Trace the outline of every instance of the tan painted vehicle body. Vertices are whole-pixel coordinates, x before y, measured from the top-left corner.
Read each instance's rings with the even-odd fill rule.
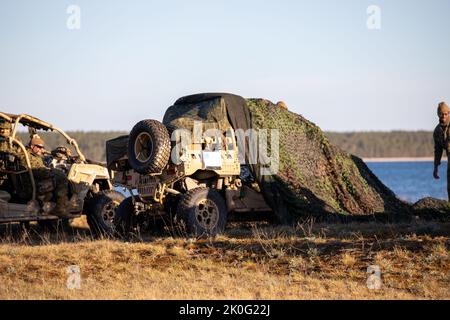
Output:
[[[188,190],[192,190],[199,187],[210,187],[221,190],[225,190],[227,208],[229,212],[250,212],[261,211],[266,212],[271,210],[258,190],[257,186],[251,187],[242,185],[240,178],[241,168],[238,158],[238,148],[233,134],[231,141],[218,141],[202,139],[200,143],[194,143],[186,147],[180,164],[176,165],[170,162],[166,168],[160,173],[144,175],[138,173],[132,169],[115,173],[113,183],[130,190],[136,190],[140,201],[146,204],[146,208],[151,208],[155,215],[166,214],[161,210],[164,206],[165,197],[169,194],[179,195],[181,193],[173,188],[173,184],[183,179]],[[203,157],[205,148],[207,150],[218,143],[222,143],[225,148],[219,152],[222,160],[222,166],[218,168],[207,167]],[[201,177],[208,177],[212,175],[216,176],[213,183],[202,180]],[[127,161],[127,156],[122,159]],[[230,149],[225,146],[232,146]],[[193,178],[196,173],[197,177]]]
[[[116,227],[123,230],[127,234],[138,228],[133,221],[146,216],[175,218],[175,221],[182,220],[188,225],[188,231],[193,234],[201,234],[214,235],[224,230],[229,214],[236,213],[263,212],[273,211],[267,204],[256,182],[250,183],[241,179],[242,174],[236,137],[232,127],[217,129],[218,134],[211,136],[205,135],[186,144],[180,143],[167,126],[156,120],[149,119],[141,121],[135,125],[128,136],[119,137],[107,142],[106,154],[114,154],[112,143],[120,150],[120,144],[125,151],[117,151],[108,164],[117,171],[114,178],[114,184],[119,185],[129,190],[132,196],[119,206],[117,212]]]

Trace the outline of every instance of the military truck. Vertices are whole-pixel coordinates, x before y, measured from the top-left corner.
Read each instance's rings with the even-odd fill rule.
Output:
[[[224,231],[229,213],[260,212],[270,212],[271,208],[266,203],[248,169],[240,164],[237,142],[234,129],[229,120],[230,109],[239,110],[240,97],[228,94],[202,94],[181,98],[167,111],[162,122],[151,119],[139,121],[128,134],[106,142],[108,168],[117,172],[114,179],[114,183],[128,189],[131,195],[120,204],[116,211],[115,223],[117,232],[124,236],[139,232],[147,225],[149,220],[157,218],[169,218],[184,226],[187,233],[196,236],[213,236]],[[183,136],[189,137],[183,140]]]
[[[86,159],[79,147],[77,141],[70,137],[62,130],[46,122],[32,116],[24,114],[17,115],[0,112],[1,120],[11,123],[12,129],[12,135],[1,139],[6,139],[10,146],[15,148],[25,156],[27,167],[23,168],[14,154],[4,151],[0,153],[0,158],[5,165],[0,166],[0,174],[7,177],[5,185],[0,186],[0,223],[8,223],[19,222],[25,224],[35,220],[42,226],[53,229],[61,219],[51,213],[55,206],[55,199],[50,195],[54,189],[54,183],[51,179],[43,181],[36,181],[33,175],[28,154],[25,146],[17,135],[19,126],[27,128],[31,138],[40,131],[49,131],[62,135],[69,146],[57,150],[73,150],[64,161],[53,161],[52,155],[48,155],[48,163],[56,168],[65,172],[69,182],[69,208],[70,216],[65,221],[85,214],[90,228],[94,235],[109,235],[113,233],[113,222],[115,209],[125,197],[120,193],[114,190],[111,180],[111,175],[106,166]],[[24,183],[26,179],[27,186],[31,184],[32,190],[24,190]]]

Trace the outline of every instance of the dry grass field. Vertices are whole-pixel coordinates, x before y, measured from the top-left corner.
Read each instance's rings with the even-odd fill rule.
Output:
[[[225,234],[212,240],[172,237],[168,234],[153,234],[128,242],[108,239],[98,240],[92,239],[83,220],[72,222],[73,229],[66,233],[44,234],[35,224],[26,232],[21,232],[18,226],[0,227],[0,299],[450,299],[450,222],[420,221],[401,224],[361,223],[339,224],[316,224],[311,221],[292,227],[275,227],[262,223],[231,223]],[[371,265],[378,265],[381,271],[381,288],[377,290],[367,288],[367,268]],[[79,289],[67,289],[67,267],[76,264],[81,270],[81,280]]]

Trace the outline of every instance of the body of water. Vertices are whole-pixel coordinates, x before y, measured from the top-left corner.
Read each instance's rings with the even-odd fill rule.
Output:
[[[443,162],[439,168],[439,173],[440,179],[436,181],[433,177],[433,161],[427,161],[425,162],[366,162],[368,166],[381,181],[386,185],[401,199],[411,202],[415,202],[420,199],[426,197],[432,197],[440,199],[447,200],[447,177],[446,179],[447,162]]]

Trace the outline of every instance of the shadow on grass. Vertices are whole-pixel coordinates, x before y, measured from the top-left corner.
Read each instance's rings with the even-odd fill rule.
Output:
[[[230,222],[224,234],[214,238],[193,238],[182,232],[171,229],[172,226],[162,223],[150,230],[126,239],[110,237],[95,237],[88,228],[73,226],[67,228],[62,226],[51,232],[34,223],[30,224],[27,228],[20,224],[0,224],[0,244],[13,244],[31,246],[38,246],[54,244],[88,242],[107,240],[122,242],[151,243],[156,240],[160,241],[193,242],[200,246],[230,249],[251,250],[269,243],[276,246],[289,243],[295,247],[307,250],[311,247],[321,250],[337,250],[358,247],[366,243],[370,243],[387,247],[397,244],[401,246],[421,242],[421,247],[427,240],[413,240],[417,237],[450,237],[450,222],[428,221],[415,221],[406,223],[381,223],[377,222],[327,223],[319,222],[309,219],[292,226],[273,226],[269,221],[249,222]]]
[[[59,223],[52,228],[41,226],[36,223],[25,224],[19,223],[11,223],[7,224],[0,224],[0,244],[12,243],[22,245],[34,246],[74,242],[90,240],[95,240],[90,230],[86,228],[69,226]]]

